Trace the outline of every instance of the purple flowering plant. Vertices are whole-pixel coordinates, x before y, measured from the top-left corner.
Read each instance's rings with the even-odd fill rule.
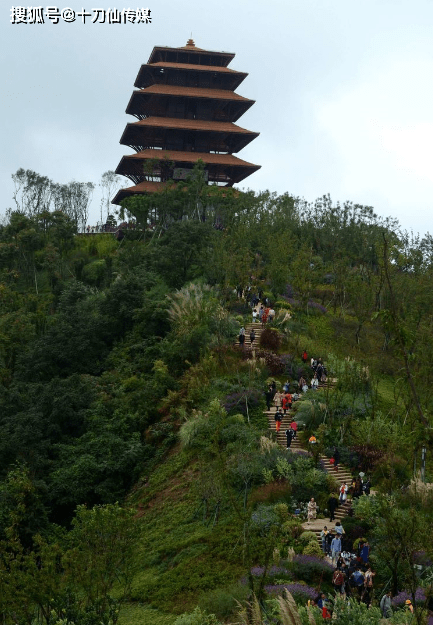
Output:
[[[288,590],[293,596],[296,601],[302,603],[309,599],[315,599],[317,595],[317,591],[313,588],[309,586],[303,584],[297,583],[292,583],[288,584],[281,584],[265,585],[265,591],[270,595],[282,595],[284,592],[284,590]]]
[[[333,571],[332,565],[327,561],[319,557],[311,555],[296,555],[290,564],[290,568],[296,578],[304,580],[310,583],[317,583],[321,580],[331,582]]]
[[[393,606],[399,607],[405,604],[406,600],[414,601],[413,600],[412,594],[407,591],[402,591],[393,598],[392,601]],[[418,587],[415,594],[415,603],[423,603],[427,600],[423,588]]]

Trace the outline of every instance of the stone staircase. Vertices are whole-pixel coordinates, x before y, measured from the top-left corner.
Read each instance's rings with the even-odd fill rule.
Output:
[[[313,531],[316,535],[320,546],[321,546],[320,533],[326,524],[329,530],[334,527],[335,522],[347,516],[351,506],[351,502],[346,501],[345,504],[339,506],[335,512],[335,521],[330,523],[329,519],[320,519],[308,524],[304,522],[303,526],[305,530]],[[340,485],[346,482],[350,484],[352,477],[351,473],[348,468],[340,464],[337,472],[326,456],[321,455],[320,459],[323,463],[325,471],[334,475],[337,479]],[[250,334],[253,328],[255,332],[255,339],[252,348],[259,349],[260,336],[265,327],[259,322],[249,322],[245,327],[245,339],[244,346],[249,348],[251,347]],[[296,416],[295,410],[291,409],[285,414],[281,423],[280,431],[277,435],[277,442],[281,447],[286,448],[286,439],[285,430],[289,428],[291,423]],[[336,385],[338,379],[332,378],[328,378],[326,382],[319,385],[317,392],[325,392],[333,389]],[[275,406],[271,406],[271,410],[265,410],[268,420],[270,429],[276,431],[276,425],[274,418],[277,409]],[[292,440],[290,449],[294,452],[308,451],[301,447],[298,437]],[[237,345],[239,348],[239,341]]]
[[[261,322],[250,322],[245,327],[245,341],[244,345],[247,347],[251,347],[251,343],[250,336],[251,330],[254,329],[255,333],[255,338],[253,346],[254,349],[259,349],[260,347],[259,343],[261,334],[266,326],[262,326]],[[239,346],[239,343],[236,344]]]
[[[324,519],[318,519],[310,523],[304,523],[303,528],[316,534],[319,545],[321,546],[320,533],[325,525],[330,529],[334,529],[336,521],[339,521],[347,515],[351,507],[351,502],[347,501],[336,509],[334,516],[335,520],[331,523],[328,518]],[[327,457],[321,454],[320,459],[324,466],[325,471],[333,475],[341,486],[345,482],[350,485],[352,479],[352,475],[349,469],[340,463],[337,471]],[[285,430],[289,428],[291,423],[296,417],[296,413],[293,409],[286,412],[281,423],[280,431],[276,435],[277,441],[280,446],[286,448],[287,442]],[[270,411],[266,410],[265,413],[268,419],[270,429],[276,432],[276,423],[274,418],[277,408],[272,406]],[[290,448],[292,452],[308,451],[302,447],[297,436],[292,442]],[[335,387],[337,380],[330,378],[326,383],[319,385],[318,392]]]

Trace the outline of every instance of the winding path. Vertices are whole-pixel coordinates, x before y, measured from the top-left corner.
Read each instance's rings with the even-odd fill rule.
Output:
[[[325,471],[334,475],[341,484],[345,482],[350,483],[352,479],[351,471],[340,463],[337,473],[327,457],[321,454],[320,458],[324,466]],[[293,410],[288,410],[281,423],[280,431],[276,435],[278,443],[281,447],[286,448],[286,439],[285,430],[289,428],[291,422],[297,413]],[[250,334],[252,329],[254,329],[256,337],[253,347],[259,347],[260,336],[264,328],[260,322],[251,322],[245,326],[245,347],[251,347]],[[320,545],[320,533],[326,524],[328,529],[333,528],[335,523],[331,522],[327,519],[317,519],[309,523],[305,522],[303,525],[303,529],[315,532]],[[346,516],[351,506],[350,502],[346,501],[345,504],[339,506],[334,514],[336,522]],[[277,408],[272,405],[271,410],[265,411],[269,424],[269,428],[274,431],[276,430],[276,424],[274,418]],[[298,437],[291,442],[291,450],[294,452],[309,452],[301,446]],[[327,388],[332,388],[336,385],[336,380],[331,378],[325,384],[320,384],[317,392],[320,392]]]

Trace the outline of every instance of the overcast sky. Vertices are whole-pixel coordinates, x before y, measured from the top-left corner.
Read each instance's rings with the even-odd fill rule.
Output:
[[[136,119],[124,114],[140,64],[147,62],[154,45],[184,46],[191,35],[199,48],[237,53],[229,67],[250,74],[236,92],[257,102],[237,123],[262,134],[237,155],[263,167],[243,183],[251,189],[292,193],[311,201],[328,192],[335,202],[349,200],[374,207],[379,215],[396,217],[404,227],[422,233],[432,231],[433,185],[433,2],[429,0],[367,0],[352,2],[345,0],[219,0],[213,3],[194,0],[149,0],[149,4],[133,5],[151,10],[152,24],[92,24],[89,17],[84,25],[79,16],[74,23],[16,24],[10,24],[11,4],[2,3],[0,24],[1,68],[1,147],[0,174],[3,193],[0,214],[13,204],[11,174],[21,167],[46,175],[56,182],[82,181],[98,183],[104,171],[115,169],[122,155],[133,152],[118,143],[126,123]],[[76,11],[113,8],[113,4],[94,4],[65,0],[58,8],[69,7]],[[98,196],[94,198],[91,221],[96,222],[99,214]],[[130,8],[129,4],[116,1],[116,9]]]

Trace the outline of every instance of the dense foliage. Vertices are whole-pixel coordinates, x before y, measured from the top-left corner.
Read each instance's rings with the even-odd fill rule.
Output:
[[[179,622],[210,623],[229,618],[238,604],[253,592],[259,601],[288,586],[299,602],[309,593],[297,585],[329,583],[329,571],[317,559],[292,512],[315,496],[322,510],[336,485],[317,460],[319,452],[331,456],[336,443],[346,466],[369,473],[380,494],[357,505],[354,519],[347,522],[347,534],[352,541],[367,533],[375,548],[378,582],[415,595],[420,581],[412,575],[417,553],[430,550],[432,495],[422,484],[432,476],[432,305],[433,239],[408,236],[391,220],[380,219],[371,208],[349,204],[335,206],[327,196],[310,205],[288,195],[242,193],[204,185],[200,176],[160,195],[129,199],[123,208],[136,225],[117,240],[112,234],[76,234],[86,214],[89,188],[60,188],[37,174],[20,170],[16,175],[18,210],[10,213],[0,229],[0,538],[5,555],[0,564],[3,623],[51,622],[50,617],[70,623],[116,622],[117,599],[125,598],[173,613],[188,612]],[[309,365],[301,360],[302,350],[324,359],[336,385],[319,395],[310,390],[297,405],[296,419],[305,426],[305,435],[318,434],[317,454],[307,458],[279,449],[268,430],[264,392],[272,377],[296,390],[299,377],[310,375]],[[271,300],[277,312],[273,327],[263,331],[258,351],[234,347],[239,328],[251,320],[245,288]],[[98,574],[112,568],[111,532],[104,534],[107,561],[97,560],[95,523],[119,525],[132,566],[132,542],[141,564],[114,581]],[[35,575],[41,591],[30,590],[24,603],[12,594],[15,587],[27,588]],[[428,451],[422,481],[410,482],[420,469],[422,447]],[[306,554],[287,562],[287,549]],[[283,562],[275,576],[270,573],[277,557]]]

